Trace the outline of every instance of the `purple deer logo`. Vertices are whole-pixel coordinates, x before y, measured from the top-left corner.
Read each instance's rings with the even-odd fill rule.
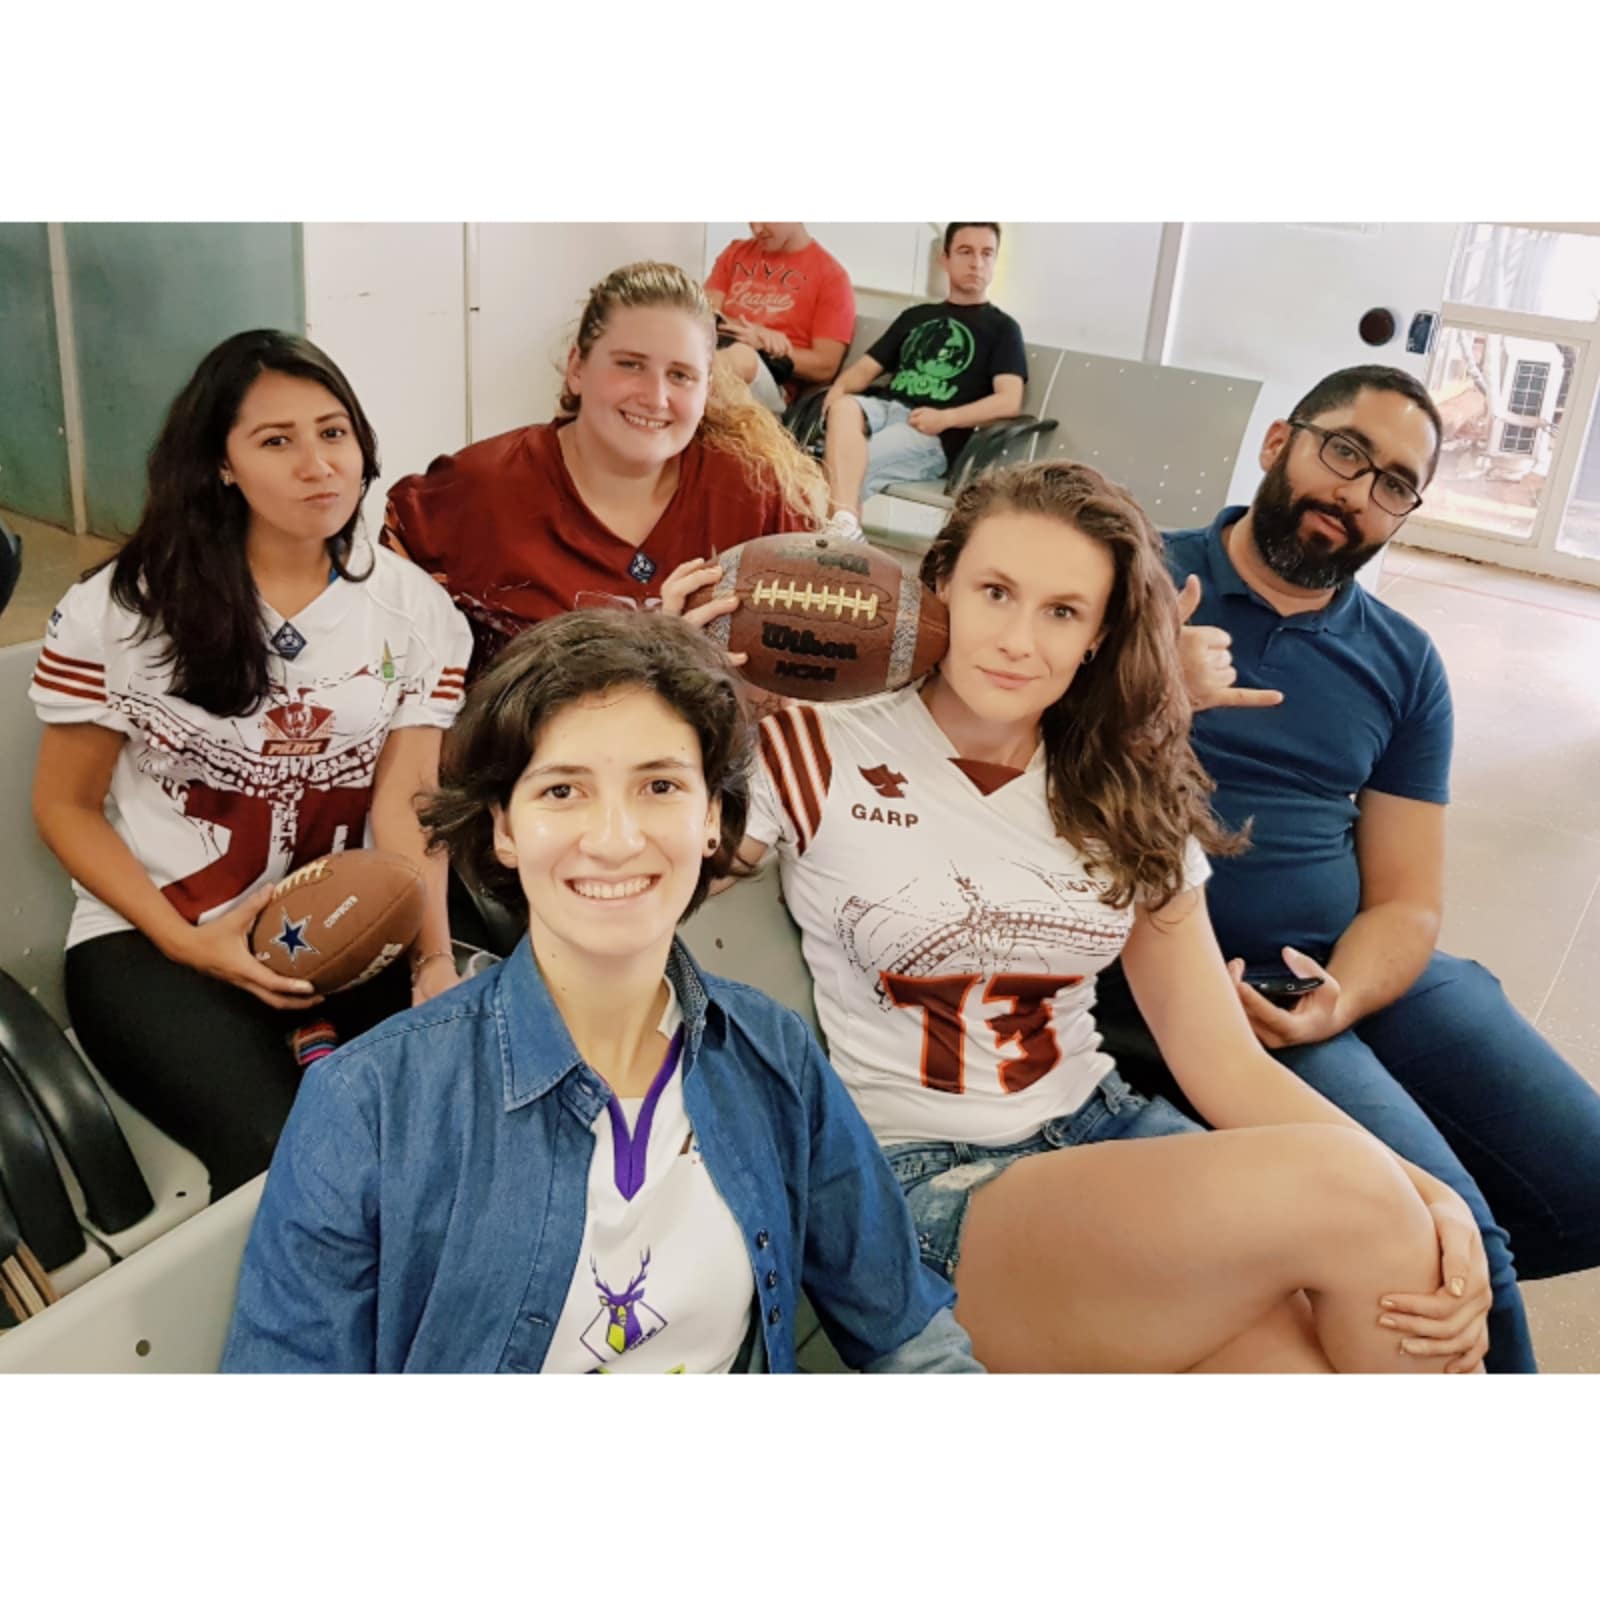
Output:
[[[604,1340],[612,1351],[620,1355],[633,1348],[646,1337],[635,1308],[643,1299],[643,1284],[650,1260],[649,1249],[642,1254],[639,1271],[619,1295],[599,1278],[596,1260],[591,1256],[591,1268],[599,1293],[599,1304],[610,1316]]]

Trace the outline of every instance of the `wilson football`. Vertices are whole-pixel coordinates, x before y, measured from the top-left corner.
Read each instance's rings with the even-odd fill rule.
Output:
[[[250,943],[255,957],[278,975],[308,980],[324,996],[355,986],[376,975],[408,949],[420,931],[424,898],[421,871],[405,856],[374,849],[352,849],[318,858],[283,878],[253,926]]]
[[[737,610],[714,621],[705,631],[727,650],[748,654],[740,673],[753,685],[772,694],[817,701],[856,699],[898,689],[926,674],[944,654],[948,636],[947,612],[941,601],[891,556],[864,543],[806,532],[759,537],[720,554],[721,578],[689,598],[688,608],[733,592],[741,601]]]

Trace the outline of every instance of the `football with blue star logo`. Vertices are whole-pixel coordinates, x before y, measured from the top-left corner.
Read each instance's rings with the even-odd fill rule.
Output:
[[[258,917],[251,934],[251,948],[257,959],[277,974],[309,980],[320,994],[331,994],[366,981],[405,954],[420,932],[423,907],[423,879],[417,866],[403,855],[374,849],[353,849],[321,857],[297,869],[276,886],[273,899]]]

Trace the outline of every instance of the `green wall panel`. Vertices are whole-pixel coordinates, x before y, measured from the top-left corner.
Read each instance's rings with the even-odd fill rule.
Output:
[[[91,224],[71,224],[65,228],[84,429],[88,518],[95,532],[126,535],[135,526],[144,495],[146,458],[170,403],[206,351],[230,334],[259,326],[305,331],[301,228],[294,224]]]
[[[70,527],[71,513],[69,472],[63,420],[62,394],[46,225],[42,223],[0,223],[0,504],[42,521]]]

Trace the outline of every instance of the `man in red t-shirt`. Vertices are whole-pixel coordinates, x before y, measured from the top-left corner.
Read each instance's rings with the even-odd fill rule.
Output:
[[[727,341],[716,359],[749,384],[755,398],[780,414],[802,384],[830,382],[837,373],[854,330],[855,306],[852,286],[841,264],[808,234],[803,222],[752,222],[750,238],[733,242],[719,256],[706,281],[707,297],[719,316],[719,343]]]

